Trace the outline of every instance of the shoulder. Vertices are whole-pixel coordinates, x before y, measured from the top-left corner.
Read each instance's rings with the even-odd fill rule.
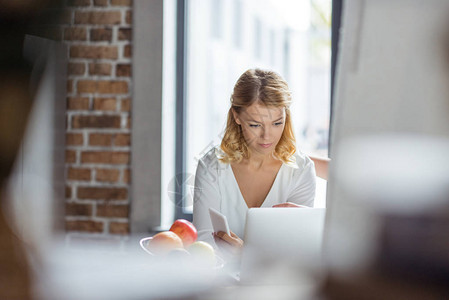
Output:
[[[219,159],[222,155],[222,152],[219,146],[213,146],[199,159],[198,163],[198,167],[202,166],[208,169],[218,169],[222,168],[224,164],[219,161]]]
[[[291,158],[291,162],[284,164],[287,166],[291,169],[292,169],[293,173],[300,174],[304,172],[302,171],[313,169],[314,171],[314,164],[312,160],[306,155],[300,151],[296,151]]]
[[[219,153],[217,147],[213,147],[207,151],[198,161],[195,178],[195,186],[203,185],[207,182],[209,184],[215,184],[220,177],[221,179],[222,169],[227,167],[219,161]]]

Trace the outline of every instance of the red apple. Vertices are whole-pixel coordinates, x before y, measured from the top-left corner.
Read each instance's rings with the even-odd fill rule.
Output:
[[[176,248],[183,248],[183,244],[181,238],[176,234],[170,231],[164,231],[166,232],[161,232],[153,236],[153,237],[150,241],[147,246],[148,250],[155,254],[160,255],[165,254]]]
[[[196,241],[198,234],[197,235],[197,230],[194,225],[190,222],[186,220],[182,219],[177,219],[173,224],[170,229],[170,231],[175,233],[181,238],[184,245],[184,247],[189,247],[188,246]]]

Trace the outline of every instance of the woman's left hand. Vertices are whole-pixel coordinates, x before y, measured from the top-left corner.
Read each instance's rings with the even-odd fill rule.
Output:
[[[274,208],[285,207],[289,207],[304,208],[308,208],[308,207],[303,205],[299,205],[295,203],[290,202],[286,202],[284,203],[278,204],[271,206]]]
[[[230,245],[236,248],[242,248],[243,246],[243,240],[240,239],[236,234],[231,231],[230,232],[231,235],[229,235],[224,232],[220,232],[222,231],[215,233],[215,236],[222,240],[226,242]]]
[[[240,253],[244,243],[243,242],[236,234],[231,231],[230,230],[231,235],[229,235],[224,232],[220,232],[214,233],[214,238],[216,242],[216,243],[220,248],[225,249],[234,255],[236,255]]]

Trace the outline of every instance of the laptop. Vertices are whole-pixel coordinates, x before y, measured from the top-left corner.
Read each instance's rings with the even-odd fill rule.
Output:
[[[322,244],[326,210],[322,208],[250,208],[247,213],[244,237],[245,244],[242,252],[240,272],[240,281],[246,283],[266,283],[274,278],[281,281],[285,280],[278,274],[299,267],[319,266],[321,264]]]

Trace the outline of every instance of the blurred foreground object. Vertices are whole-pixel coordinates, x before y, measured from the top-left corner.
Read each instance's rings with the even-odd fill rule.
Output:
[[[336,73],[331,144],[332,164],[329,171],[326,230],[324,244],[328,269],[327,283],[324,290],[329,299],[448,299],[448,287],[442,283],[448,281],[448,261],[449,245],[447,240],[449,209],[449,36],[449,2],[442,0],[419,1],[413,0],[380,1],[376,0],[345,0],[343,7],[342,24]]]
[[[333,235],[328,240],[326,256],[330,269],[327,288],[332,299],[361,299],[360,294],[365,294],[364,289],[372,289],[372,295],[362,299],[445,299],[449,297],[449,289],[447,285],[449,278],[449,240],[447,236],[449,225],[449,138],[442,138],[414,135],[384,135],[346,139],[340,146],[342,152],[335,168],[342,168],[338,182],[341,195],[344,195],[345,207],[339,208],[330,224]],[[344,169],[349,164],[353,167]],[[353,295],[347,294],[348,289]]]
[[[32,102],[32,97],[29,88],[30,75],[27,69],[2,68],[0,71],[0,162],[1,166],[0,187],[0,197],[4,197],[3,189],[6,180],[11,170],[17,154],[26,125]],[[30,299],[30,281],[27,260],[23,251],[21,242],[13,233],[5,218],[2,205],[5,199],[0,199],[0,291],[0,299]]]
[[[38,83],[41,69],[35,67],[23,57],[23,45],[25,34],[41,21],[40,15],[51,1],[0,1],[0,33],[3,39],[0,48],[0,198],[0,299],[31,299],[31,283],[28,262],[22,243],[11,229],[11,224],[5,219],[4,206],[4,193],[5,183],[13,167],[25,130],[35,92],[35,88],[32,83]]]

